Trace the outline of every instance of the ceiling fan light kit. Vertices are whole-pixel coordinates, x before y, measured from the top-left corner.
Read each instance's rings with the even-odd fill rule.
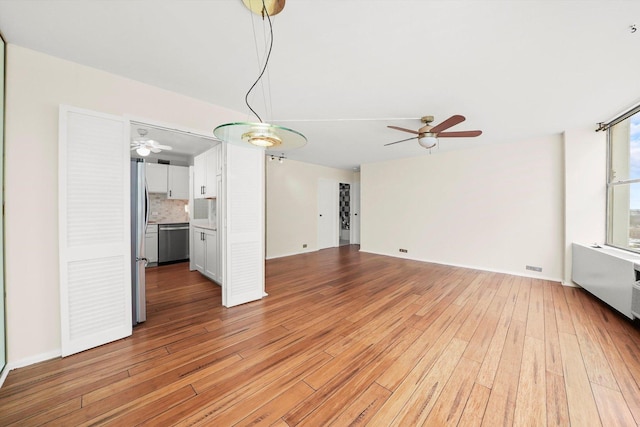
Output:
[[[288,128],[263,122],[259,115],[254,111],[248,101],[249,94],[262,77],[267,67],[273,44],[273,30],[270,16],[277,14],[284,8],[285,0],[243,0],[244,5],[252,12],[267,18],[269,25],[270,45],[262,71],[245,96],[245,101],[250,110],[255,114],[259,121],[258,123],[244,122],[227,123],[216,127],[213,131],[215,137],[227,143],[244,146],[248,145],[265,149],[277,148],[279,151],[300,148],[307,143],[306,137],[299,132]]]
[[[136,149],[137,154],[144,157],[148,156],[151,152],[150,149],[144,146],[141,146]]]
[[[424,136],[419,137],[418,140],[419,144],[423,147],[428,149],[432,148],[436,146],[438,142],[438,140],[436,136],[430,133],[426,133],[422,135]]]

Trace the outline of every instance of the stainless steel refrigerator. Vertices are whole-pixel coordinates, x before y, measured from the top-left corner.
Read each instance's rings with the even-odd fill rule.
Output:
[[[149,217],[149,197],[146,183],[145,164],[142,159],[131,159],[131,266],[132,300],[132,317],[133,325],[146,321],[146,302],[145,279],[145,269],[147,262],[145,255],[145,235]]]

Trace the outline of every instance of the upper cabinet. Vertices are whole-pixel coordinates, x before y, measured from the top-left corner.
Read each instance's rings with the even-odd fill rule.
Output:
[[[146,163],[146,170],[147,188],[150,193],[168,193],[168,165],[164,164]]]
[[[178,199],[185,200],[189,198],[189,171],[188,167],[162,164],[146,163],[146,174],[148,191],[151,193],[165,193],[169,199]]]
[[[217,181],[216,176],[221,174],[221,160],[220,151],[221,145],[217,146],[199,155],[194,158],[194,185],[193,190],[195,199],[202,198],[215,198],[218,196],[217,191]]]
[[[168,167],[168,188],[167,197],[170,199],[178,199],[185,200],[189,198],[189,168],[187,167],[170,165]]]

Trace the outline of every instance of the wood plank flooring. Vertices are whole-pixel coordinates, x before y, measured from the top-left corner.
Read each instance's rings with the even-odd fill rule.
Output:
[[[627,426],[640,424],[640,332],[638,327],[582,290],[546,281],[360,253],[355,245],[266,261],[268,298],[231,309],[221,308],[221,288],[181,264],[152,268],[147,271],[148,320],[128,338],[62,359],[55,359],[10,372],[0,392],[0,425],[76,425],[148,426],[191,425],[239,426],[258,425],[287,426],[390,426],[511,426]]]

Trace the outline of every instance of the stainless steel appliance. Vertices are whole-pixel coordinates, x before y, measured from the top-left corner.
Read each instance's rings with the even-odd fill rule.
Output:
[[[189,223],[174,223],[172,224],[160,224],[158,228],[158,263],[163,264],[189,260]]]
[[[145,277],[145,269],[147,262],[145,255],[145,232],[149,217],[149,197],[146,184],[145,164],[142,159],[131,159],[131,244],[131,272],[132,294],[132,320],[134,325],[146,321],[146,300]]]

